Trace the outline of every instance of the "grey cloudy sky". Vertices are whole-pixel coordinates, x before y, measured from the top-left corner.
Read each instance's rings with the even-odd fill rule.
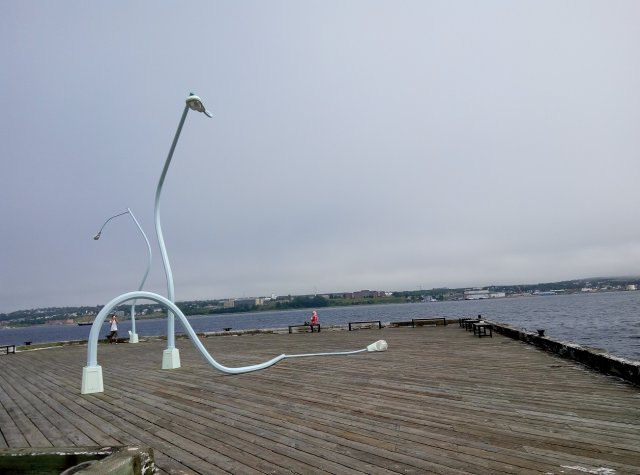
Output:
[[[107,217],[131,208],[152,241],[154,263],[145,289],[166,295],[166,284],[152,219],[155,189],[189,91],[197,92],[215,117],[189,113],[162,194],[162,226],[175,280],[176,300],[330,292],[364,289],[394,290],[541,282],[605,275],[637,275],[640,267],[640,222],[638,212],[640,93],[640,1],[259,1],[109,2],[8,0],[0,3],[0,153],[0,311],[52,306],[103,304],[121,293],[137,289],[146,266],[146,247],[132,220],[125,216],[112,220],[97,243],[92,237]]]

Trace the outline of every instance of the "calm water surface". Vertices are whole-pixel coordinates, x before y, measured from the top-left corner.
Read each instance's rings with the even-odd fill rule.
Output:
[[[320,324],[344,324],[356,320],[401,321],[416,317],[443,316],[450,318],[481,315],[486,319],[530,330],[545,329],[548,336],[554,339],[572,341],[583,346],[603,349],[614,355],[640,360],[640,291],[544,296],[467,301],[319,308]],[[244,314],[189,317],[189,322],[196,332],[219,331],[229,327],[236,330],[278,328],[293,324],[300,324],[309,319],[311,310],[291,310],[287,311],[244,313]],[[23,344],[26,340],[35,343],[88,339],[91,326],[63,325],[41,325],[25,328],[0,330],[0,344]],[[166,319],[137,320],[136,329],[140,337],[166,334]],[[130,321],[119,322],[119,336],[126,336],[131,327]],[[176,332],[185,332],[181,322],[176,318]],[[103,333],[109,333],[105,323]]]

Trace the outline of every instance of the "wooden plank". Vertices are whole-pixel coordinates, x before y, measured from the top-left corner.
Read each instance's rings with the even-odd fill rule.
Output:
[[[156,456],[156,461],[161,461],[171,472],[182,473],[207,473],[216,474],[229,473],[193,455],[190,451],[181,449],[145,430],[148,426],[138,423],[135,417],[131,417],[133,423],[121,417],[114,417],[114,412],[110,403],[112,398],[103,394],[99,394],[88,398],[84,398],[85,402],[88,399],[98,404],[91,404],[91,410],[103,419],[105,427],[112,423],[116,433],[120,433],[120,440],[123,445],[131,445],[140,444],[143,438],[146,444],[154,448]],[[61,375],[55,375],[55,371],[59,371],[57,367],[49,367],[54,374],[44,371],[39,375],[54,380],[60,380]],[[84,399],[78,396],[80,386],[76,384],[75,396],[80,402]],[[42,362],[41,368],[47,366],[48,362]],[[124,414],[115,413],[119,416]]]
[[[111,436],[120,432],[111,428],[112,426],[76,402],[77,398],[69,397],[59,384],[60,379],[43,373],[40,378],[30,383],[24,383],[24,398],[34,400],[34,404],[54,409],[55,414],[51,419],[50,426],[63,430],[69,431],[72,425],[74,432],[79,430],[88,437],[87,446],[95,445],[104,446],[121,445],[117,439]],[[46,423],[42,423],[39,427],[47,427]],[[40,399],[33,399],[36,393]],[[76,445],[82,445],[79,439]],[[64,422],[60,423],[61,418]],[[30,395],[27,391],[31,391]]]
[[[28,443],[14,421],[10,413],[5,409],[5,405],[12,410],[13,403],[3,403],[0,399],[0,433],[2,436],[0,439],[0,444],[2,448],[11,447],[27,447]],[[2,395],[2,391],[0,389],[0,395]]]
[[[49,437],[61,445],[71,445],[66,442],[69,440],[61,436],[54,436],[47,429],[47,424],[43,424],[44,418],[26,401],[21,396],[16,387],[20,381],[12,380],[8,380],[2,375],[0,375],[0,385],[4,390],[0,396],[0,401],[6,409],[6,413],[12,422],[6,421],[7,427],[3,426],[3,433],[7,439],[11,438],[15,440],[11,441],[7,440],[8,446],[13,447],[23,447],[34,446],[49,447],[53,446],[49,439]],[[17,400],[20,404],[14,404]]]
[[[52,391],[35,388],[29,381],[20,378],[20,373],[16,373],[14,369],[10,369],[6,372],[8,377],[13,376],[14,385],[17,392],[25,405],[33,408],[29,415],[31,420],[44,431],[52,446],[61,446],[65,444],[69,446],[111,445],[112,441],[104,444],[89,437],[86,433],[93,431],[101,441],[103,432],[97,430],[85,419],[79,418],[73,413],[66,412],[64,407],[51,395],[57,394],[59,386]],[[40,447],[45,446],[42,442],[33,441],[29,444],[33,447]],[[74,425],[69,415],[74,414],[73,419],[78,423]]]
[[[276,430],[263,419],[258,424],[257,413],[248,413],[243,417],[228,411],[226,407],[218,402],[215,406],[218,411],[212,412],[206,400],[196,397],[192,397],[180,392],[172,392],[171,396],[165,392],[162,397],[146,396],[145,399],[151,398],[157,401],[154,406],[166,413],[170,413],[184,422],[185,419],[196,421],[203,427],[200,431],[208,434],[212,428],[225,441],[233,444],[242,450],[248,450],[273,464],[272,470],[280,464],[294,470],[310,471],[312,467],[330,469],[331,473],[358,473],[381,474],[390,473],[372,466],[363,466],[334,452],[335,446],[331,445],[327,449],[331,451],[330,460],[326,460],[324,448],[318,439],[300,438],[292,431],[288,431],[285,437],[279,437]],[[173,401],[171,405],[160,405],[162,400]],[[190,424],[190,429],[198,428]]]
[[[11,447],[29,444],[22,431],[36,430],[48,440],[62,427],[72,446],[83,440],[153,446],[162,473],[332,473],[339,474],[442,473],[579,473],[569,467],[616,469],[616,474],[637,473],[640,466],[640,412],[638,389],[496,334],[493,339],[478,339],[455,325],[423,333],[409,328],[384,328],[374,335],[389,341],[389,352],[348,356],[287,360],[262,372],[234,376],[224,375],[211,368],[186,340],[178,339],[182,367],[175,370],[160,370],[164,341],[99,346],[98,359],[103,369],[105,393],[80,396],[81,374],[87,347],[64,347],[53,350],[17,352],[10,368],[0,365],[0,443]],[[221,363],[232,366],[258,363],[283,352],[289,354],[363,348],[372,341],[370,332],[326,331],[321,334],[230,336],[206,338],[203,343]]]

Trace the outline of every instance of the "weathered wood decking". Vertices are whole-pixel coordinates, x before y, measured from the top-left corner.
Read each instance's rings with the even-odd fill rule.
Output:
[[[389,474],[394,473],[558,474],[563,473],[640,474],[640,389],[500,335],[479,339],[455,325],[443,327],[408,328],[292,334],[268,334],[206,338],[204,343],[218,361],[227,365],[246,365],[260,362],[278,354],[357,349],[383,337],[389,344],[388,352],[289,360],[261,372],[232,376],[222,374],[207,365],[188,340],[178,339],[182,367],[175,370],[160,370],[164,341],[99,346],[97,358],[103,369],[105,393],[80,395],[81,373],[86,361],[86,345],[23,352],[0,357],[0,447],[54,447],[143,444],[153,447],[160,473],[242,474],[263,473]]]

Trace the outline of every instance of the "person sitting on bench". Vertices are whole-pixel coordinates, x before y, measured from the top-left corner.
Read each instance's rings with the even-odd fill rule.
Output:
[[[314,325],[318,325],[319,324],[318,317],[316,310],[315,309],[312,313],[310,324],[311,331],[314,332]]]

